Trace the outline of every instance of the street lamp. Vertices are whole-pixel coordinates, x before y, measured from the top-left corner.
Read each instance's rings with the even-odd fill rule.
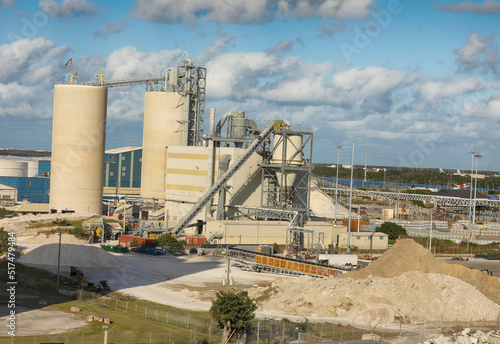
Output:
[[[348,228],[347,249],[347,253],[350,253],[350,245],[351,227],[352,207],[352,199],[353,179],[353,174],[354,158],[354,154],[355,144],[356,140],[352,140],[352,150],[351,171],[350,186],[349,207],[349,211]]]
[[[337,156],[336,175],[336,179],[335,198],[335,224],[337,224],[337,210],[338,192],[338,187],[339,169],[339,157],[340,149],[344,147],[337,145],[337,151],[338,149]]]
[[[478,159],[483,157],[478,153],[476,152],[477,153],[473,156],[476,158],[476,165],[475,180],[474,193],[473,212],[473,218],[472,223],[474,227],[475,225],[475,220],[476,208],[477,190],[478,169]]]
[[[383,189],[385,189],[385,185],[386,175],[386,168],[384,168],[384,176],[383,185]]]
[[[477,152],[476,153],[473,149],[467,154],[471,154],[472,162],[471,160],[472,167],[471,165],[471,170],[470,177],[471,175],[470,190],[469,213],[469,224],[468,228],[467,245],[467,253],[469,253],[469,243],[471,234],[472,218],[472,211],[473,191],[473,179],[474,161],[474,157]]]

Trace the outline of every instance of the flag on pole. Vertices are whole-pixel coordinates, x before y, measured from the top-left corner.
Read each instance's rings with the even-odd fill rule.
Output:
[[[70,66],[72,63],[72,58],[71,58],[66,62],[65,67],[66,67]]]

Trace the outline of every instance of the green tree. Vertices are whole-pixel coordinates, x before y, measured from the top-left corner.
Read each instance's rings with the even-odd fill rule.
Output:
[[[3,253],[8,251],[8,238],[9,236],[7,232],[2,229],[4,228],[0,228],[0,254],[4,254]]]
[[[156,247],[160,246],[161,247],[167,247],[172,251],[174,251],[183,250],[184,248],[181,242],[176,239],[176,238],[169,234],[164,234],[160,236],[155,240],[154,245]]]
[[[219,291],[213,301],[209,312],[211,316],[223,329],[222,343],[226,341],[235,329],[235,335],[231,339],[241,338],[246,332],[252,319],[254,319],[257,306],[254,299],[250,298],[247,291],[241,291],[236,293],[231,291]]]
[[[399,236],[403,235],[407,235],[406,230],[401,226],[393,222],[385,222],[380,226],[376,227],[375,231],[384,233],[388,235],[390,240],[394,240],[398,238]]]

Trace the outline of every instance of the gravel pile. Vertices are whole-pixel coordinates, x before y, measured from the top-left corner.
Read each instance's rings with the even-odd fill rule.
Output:
[[[103,267],[116,268],[124,266],[116,257],[99,247],[71,244],[61,244],[61,266],[93,267]],[[41,246],[29,252],[16,260],[20,263],[30,265],[57,265],[58,257],[58,246],[60,245],[54,243]]]

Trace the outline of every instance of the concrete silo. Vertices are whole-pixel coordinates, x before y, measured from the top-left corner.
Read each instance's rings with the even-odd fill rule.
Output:
[[[181,146],[183,138],[184,102],[184,98],[176,92],[146,92],[145,97],[144,117],[143,140],[142,172],[141,175],[141,196],[146,198],[151,197],[165,199],[165,183],[167,146]]]
[[[107,105],[107,87],[102,87],[75,85],[55,85],[54,97],[51,178],[50,191],[50,208],[52,212],[85,212],[102,214],[102,204],[104,169],[104,155]]]

